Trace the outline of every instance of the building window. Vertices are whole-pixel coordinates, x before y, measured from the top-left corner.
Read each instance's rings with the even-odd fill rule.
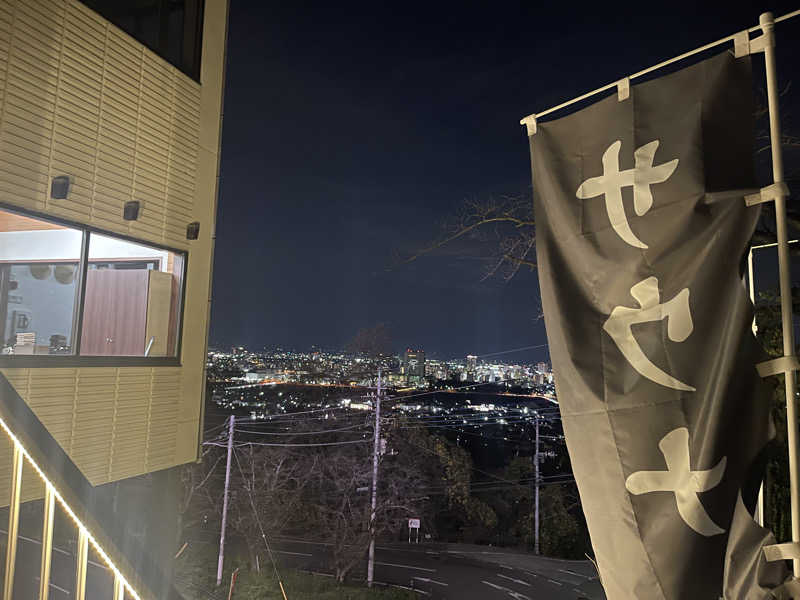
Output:
[[[194,79],[199,81],[201,50],[201,41],[204,0],[82,0],[84,4],[92,9]]]
[[[0,211],[0,325],[2,329],[2,354],[73,354],[75,340],[75,317],[79,294],[79,276],[83,231],[5,211]]]
[[[76,355],[88,357],[177,357],[185,262],[185,254],[95,231],[83,226],[70,226],[8,210],[0,210],[0,326],[2,330],[2,354],[7,357],[22,355]]]
[[[177,253],[104,235],[93,233],[90,238],[87,275],[83,309],[81,355],[93,356],[175,356],[183,266],[183,257]]]

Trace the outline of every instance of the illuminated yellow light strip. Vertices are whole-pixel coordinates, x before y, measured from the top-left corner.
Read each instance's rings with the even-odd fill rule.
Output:
[[[4,419],[0,418],[0,425],[5,432],[14,444],[37,473],[45,484],[51,491],[56,499],[64,510],[71,518],[80,532],[85,535],[95,550],[115,576],[121,583],[123,588],[132,596],[134,600],[142,600],[140,595],[134,590],[122,573],[112,561],[85,525],[81,522],[53,484],[44,473],[19,440],[7,425]]]

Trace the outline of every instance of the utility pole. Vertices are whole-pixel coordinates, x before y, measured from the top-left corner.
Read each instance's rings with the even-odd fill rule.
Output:
[[[378,472],[380,453],[380,412],[382,391],[381,390],[381,370],[379,366],[378,372],[377,389],[374,406],[375,418],[374,434],[373,463],[371,499],[371,509],[369,529],[370,535],[370,541],[368,554],[367,583],[368,587],[372,587],[374,576],[375,533],[377,497]]]
[[[224,556],[224,549],[228,504],[231,464],[234,436],[234,430],[235,416],[231,415],[229,421],[229,428],[227,450],[227,461],[224,491],[222,520],[220,536],[217,578],[217,586],[221,585],[222,579]]]
[[[539,417],[538,412],[534,412],[535,426],[535,441],[534,464],[534,482],[535,486],[534,495],[534,553],[538,555],[540,551],[539,535],[540,525],[539,498],[540,488],[540,436],[539,438],[540,428]]]

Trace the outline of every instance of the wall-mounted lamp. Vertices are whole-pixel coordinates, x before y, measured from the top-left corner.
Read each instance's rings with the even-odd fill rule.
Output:
[[[187,225],[186,238],[189,240],[194,240],[198,239],[199,235],[200,223],[196,221]]]
[[[140,201],[129,201],[124,204],[123,219],[129,221],[137,220],[138,218],[140,206]]]
[[[52,199],[57,199],[61,200],[66,199],[69,193],[71,178],[69,175],[61,175],[53,177],[51,184],[51,190],[50,195]]]

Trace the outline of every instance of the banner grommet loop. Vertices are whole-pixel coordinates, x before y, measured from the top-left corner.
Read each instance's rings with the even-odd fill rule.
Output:
[[[531,115],[522,119],[520,122],[521,125],[525,125],[527,128],[527,133],[529,137],[533,136],[537,130],[537,126],[536,115]]]
[[[627,99],[630,95],[630,78],[626,77],[618,81],[616,85],[617,89],[618,101],[623,101]]]

